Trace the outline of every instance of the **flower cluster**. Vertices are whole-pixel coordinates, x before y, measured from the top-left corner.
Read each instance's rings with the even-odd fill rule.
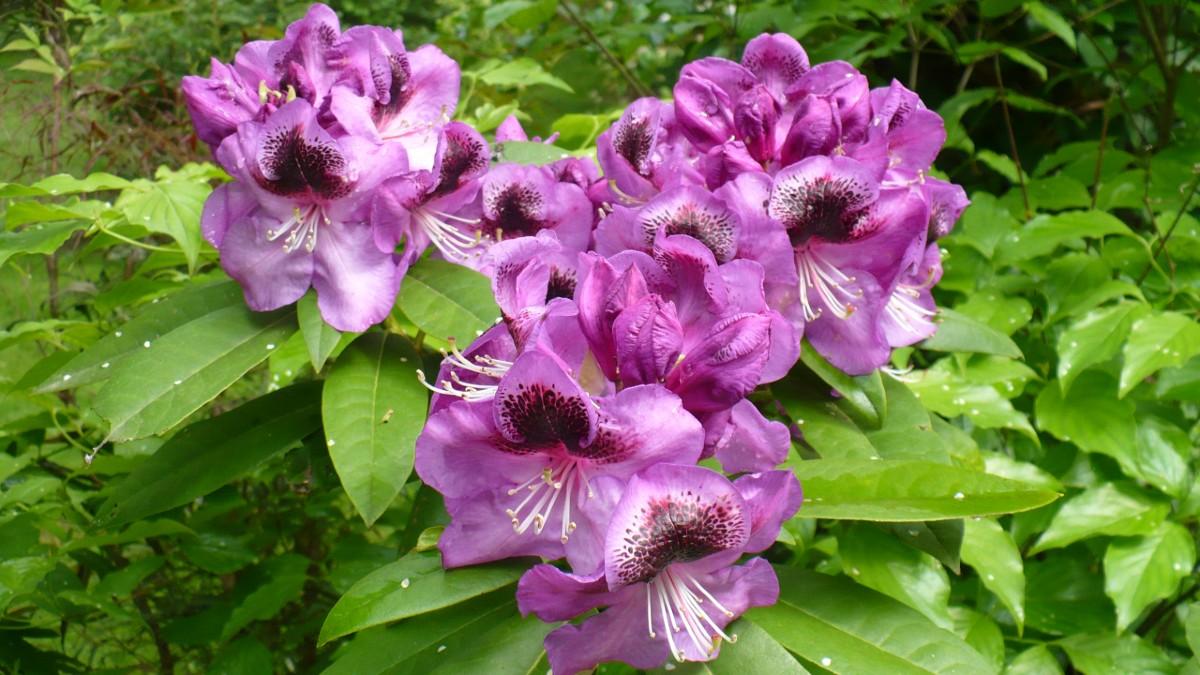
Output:
[[[520,580],[519,609],[553,622],[602,611],[552,631],[545,641],[554,673],[572,673],[611,659],[650,669],[667,661],[714,659],[729,623],[748,608],[776,602],[779,583],[763,558],[741,558],[767,549],[802,502],[799,482],[780,466],[790,451],[791,431],[763,414],[750,398],[757,388],[785,377],[798,358],[802,338],[848,374],[866,373],[885,364],[892,349],[924,339],[936,330],[931,288],[941,276],[937,239],[948,232],[967,203],[961,188],[928,175],[945,136],[941,119],[898,82],[876,90],[847,62],[811,65],[802,47],[787,35],[762,35],[747,44],[741,63],[707,57],[684,67],[672,101],[640,98],[597,141],[598,164],[572,156],[541,166],[492,163],[489,145],[475,129],[450,119],[457,102],[459,70],[436,46],[406,51],[399,32],[362,26],[341,32],[333,12],[318,4],[279,41],[248,43],[230,66],[215,61],[210,78],[186,78],[184,88],[199,134],[236,181],[217,189],[204,209],[204,230],[255,310],[294,303],[312,284],[324,319],[338,329],[362,330],[388,315],[404,272],[427,252],[489,275],[503,319],[463,349],[452,341],[435,379],[429,417],[416,445],[415,467],[422,480],[442,494],[452,519],[439,540],[444,566],[455,567],[520,556],[544,559]],[[529,140],[512,117],[496,130],[497,142]]]

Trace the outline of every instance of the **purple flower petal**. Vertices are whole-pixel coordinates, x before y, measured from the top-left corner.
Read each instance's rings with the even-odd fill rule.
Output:
[[[495,423],[502,436],[512,443],[531,449],[565,446],[570,451],[576,451],[591,444],[597,433],[597,413],[588,396],[564,369],[560,361],[546,353],[531,351],[519,356],[497,389],[494,409]]]
[[[587,575],[579,575],[566,572],[547,564],[539,564],[527,571],[519,581],[516,596],[519,608],[523,616],[534,614],[546,622],[567,621],[593,608],[610,605],[619,594],[610,592],[602,569]]]
[[[683,342],[683,331],[673,305],[657,295],[647,295],[620,313],[613,326],[613,332],[619,373],[623,384],[646,384],[660,382],[680,354]]]
[[[758,385],[769,352],[771,320],[766,314],[741,313],[730,316],[716,323],[704,339],[690,348],[669,373],[666,382],[668,387],[682,398],[686,409],[697,412],[709,412],[729,407],[748,394]]]
[[[766,419],[754,404],[744,399],[733,406],[727,415],[717,415],[722,430],[714,444],[716,457],[726,471],[732,473],[769,470],[786,460],[791,444],[789,431],[786,425]]]
[[[314,269],[313,255],[303,250],[288,251],[279,241],[273,240],[266,234],[277,222],[259,209],[229,223],[220,245],[221,267],[241,285],[248,305],[256,311],[268,311],[296,302],[309,288]]]
[[[552,632],[544,640],[552,672],[557,673],[571,673],[588,672],[603,662],[620,660],[635,668],[648,669],[663,665],[669,656],[669,649],[665,640],[647,638],[645,595],[633,587],[614,594],[612,607],[578,625],[566,624]]]
[[[374,242],[371,227],[363,222],[332,222],[319,229],[315,248],[312,284],[318,295],[318,306],[323,318],[333,327],[344,332],[360,332],[384,320],[392,308],[398,293],[402,273],[392,255],[379,251]]]
[[[500,434],[494,423],[491,403],[457,401],[431,415],[416,442],[415,469],[423,481],[448,498],[468,497],[492,491],[498,485],[518,485],[547,465],[546,457],[511,446]]]
[[[746,501],[751,523],[751,533],[744,550],[751,553],[765,550],[775,542],[783,522],[793,516],[801,506],[803,499],[801,485],[790,470],[777,470],[744,475],[733,482]]]
[[[762,34],[747,43],[741,60],[742,64],[760,80],[780,103],[786,102],[786,92],[809,68],[809,60],[807,54],[798,42],[787,33]]]

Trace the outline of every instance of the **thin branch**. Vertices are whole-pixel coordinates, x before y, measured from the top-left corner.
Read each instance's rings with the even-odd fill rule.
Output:
[[[559,3],[558,7],[568,19],[574,25],[582,31],[589,41],[599,49],[604,57],[620,72],[639,97],[653,96],[653,92],[642,83],[625,65],[619,58],[608,49],[577,12],[571,7],[570,3],[564,1]]]
[[[1197,172],[1193,178],[1184,200],[1167,230],[1159,239],[1152,253],[1149,263],[1138,279],[1139,284],[1145,279],[1149,272],[1151,264],[1155,262],[1174,232],[1184,213],[1186,213],[1192,199],[1200,186],[1200,172]]]
[[[1001,69],[998,56],[993,56],[993,60],[997,82],[997,89],[1010,146],[1011,153],[1016,167],[1018,180],[1024,204],[1025,216],[1027,220],[1032,217],[1032,212],[1022,164],[1020,159],[1008,105],[1006,93],[1002,78]]]
[[[1102,170],[1102,165],[1107,138],[1109,119],[1107,105],[1102,107],[1102,124],[1096,162],[1094,172],[1090,208],[1095,209],[1098,197]]]

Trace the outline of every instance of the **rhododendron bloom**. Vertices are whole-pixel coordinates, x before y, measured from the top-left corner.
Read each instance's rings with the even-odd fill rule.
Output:
[[[558,358],[537,348],[520,354],[497,382],[491,401],[457,401],[431,416],[416,445],[416,469],[423,480],[443,494],[452,519],[439,542],[445,566],[453,567],[521,555],[568,559],[574,569],[592,571],[601,564],[604,532],[611,510],[623,491],[625,483],[636,471],[659,462],[696,462],[704,441],[700,424],[683,410],[678,398],[659,385],[628,387],[613,395],[594,397],[584,390]]]
[[[787,470],[748,474],[732,482],[714,471],[696,466],[658,464],[634,476],[614,509],[603,543],[603,568],[595,573],[569,574],[549,565],[538,565],[523,576],[517,589],[518,603],[523,614],[533,613],[546,621],[564,621],[598,606],[606,609],[579,624],[561,626],[544,639],[552,671],[564,674],[586,671],[605,661],[619,660],[639,669],[659,667],[672,657],[679,661],[708,661],[717,656],[721,641],[737,641],[725,628],[750,607],[774,604],[779,595],[778,581],[770,565],[760,557],[735,566],[742,554],[760,552],[773,544],[782,522],[798,511],[802,492],[794,476]]]
[[[378,146],[354,137],[334,138],[317,123],[317,111],[303,98],[287,103],[263,122],[245,122],[219,146],[216,158],[238,180],[218,188],[206,203],[201,221],[205,236],[221,252],[221,263],[226,272],[241,283],[248,305],[257,311],[271,310],[297,301],[311,285],[317,290],[320,313],[331,326],[343,331],[361,331],[383,319],[392,308],[402,273],[393,255],[379,250],[374,244],[366,212],[373,189],[383,178],[406,169],[405,151],[399,146]]]

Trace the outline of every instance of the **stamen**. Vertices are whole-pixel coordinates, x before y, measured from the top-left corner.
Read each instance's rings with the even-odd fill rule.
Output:
[[[647,602],[646,600],[647,618],[647,624],[650,638],[652,639],[656,638],[656,633],[654,632],[653,625],[651,598],[652,588],[653,584],[647,582],[646,587]]]
[[[557,458],[523,483],[506,491],[511,497],[524,490],[529,492],[515,508],[506,509],[505,513],[511,519],[515,533],[524,533],[532,526],[535,534],[540,534],[553,518],[555,508],[562,496],[562,508],[559,538],[562,543],[567,543],[571,534],[577,529],[577,523],[571,520],[573,499],[578,499],[572,494],[583,487],[590,498],[591,493],[580,462],[572,458]],[[523,518],[522,513],[532,501],[533,506]]]
[[[451,396],[473,402],[493,399],[497,390],[497,385],[486,385],[463,382],[455,373],[451,373],[451,380],[444,380],[438,385],[429,384],[423,370],[417,370],[417,377],[421,384],[434,393]]]
[[[919,305],[916,301],[921,295],[920,290],[924,286],[915,286],[900,284],[885,306],[885,312],[907,332],[921,332],[922,324],[931,325],[936,312]]]
[[[472,255],[479,257],[483,252],[475,250],[481,245],[481,236],[477,231],[474,236],[463,232],[453,225],[447,222],[446,219],[453,220],[468,224],[477,224],[480,220],[462,218],[431,209],[417,209],[411,213],[437,249],[448,259],[458,262],[467,261]]]
[[[847,288],[857,281],[856,277],[846,275],[812,249],[804,249],[797,252],[796,258],[800,279],[799,290],[800,298],[806,321],[814,320],[822,315],[823,307],[812,307],[814,303],[810,301],[810,289],[815,292],[825,306],[839,319],[846,319],[857,310],[853,300],[862,298],[863,292],[859,289]]]
[[[315,249],[318,227],[323,223],[327,225],[332,222],[324,213],[320,206],[313,205],[302,211],[300,208],[294,208],[292,217],[280,224],[278,228],[268,229],[266,233],[268,241],[274,241],[283,235],[287,234],[283,247],[286,252],[291,253],[303,244],[307,252],[311,252]]]
[[[672,654],[677,661],[685,661],[685,653],[675,642],[673,633],[682,631],[687,633],[693,644],[700,653],[710,655],[715,652],[721,641],[736,642],[738,636],[726,632],[702,606],[705,598],[729,620],[735,615],[723,605],[697,580],[688,573],[668,567],[647,584],[646,596],[648,629],[651,637],[656,637],[653,625],[653,602],[656,594],[662,622]],[[693,592],[693,587],[700,595]]]

